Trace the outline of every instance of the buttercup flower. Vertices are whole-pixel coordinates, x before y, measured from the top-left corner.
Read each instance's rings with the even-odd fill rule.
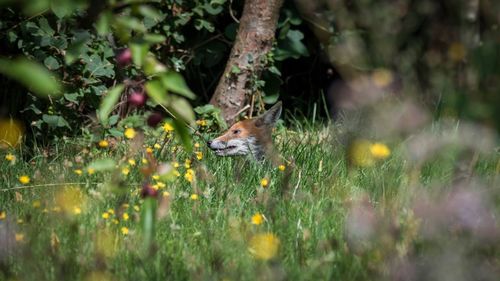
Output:
[[[262,214],[258,213],[256,213],[256,214],[252,216],[251,221],[251,223],[255,225],[259,225],[263,223],[264,221],[264,216]]]
[[[196,153],[196,157],[198,160],[202,160],[203,156],[202,152],[196,152],[195,155]]]
[[[136,161],[133,159],[129,159],[128,162],[129,165],[134,166],[136,165]]]
[[[196,194],[192,194],[190,197],[191,200],[198,200],[199,198],[200,197]]]
[[[78,175],[82,175],[83,173],[84,172],[80,169],[76,169],[75,168],[74,173]]]
[[[130,170],[128,167],[123,167],[121,171],[124,176],[125,174],[125,176],[129,174]]]
[[[95,169],[93,168],[88,168],[87,171],[88,174],[91,175],[95,173]]]
[[[109,219],[110,215],[108,212],[104,212],[102,215],[102,218],[105,219]]]
[[[280,171],[284,171],[286,167],[284,166],[286,165],[279,165],[278,168]]]
[[[123,213],[122,216],[123,220],[126,221],[130,218],[129,217],[128,213]]]

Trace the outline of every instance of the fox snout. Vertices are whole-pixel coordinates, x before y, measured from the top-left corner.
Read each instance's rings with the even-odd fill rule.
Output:
[[[245,155],[247,155],[249,151],[249,146],[244,139],[233,139],[226,141],[216,139],[207,142],[208,147],[216,153],[216,155],[221,156]]]

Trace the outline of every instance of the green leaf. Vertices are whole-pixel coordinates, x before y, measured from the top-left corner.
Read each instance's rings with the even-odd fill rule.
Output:
[[[50,70],[55,70],[59,68],[60,66],[59,62],[52,56],[48,56],[44,61],[44,65]]]
[[[95,160],[88,165],[87,168],[93,169],[96,171],[101,171],[112,170],[116,168],[116,163],[113,159],[107,158],[103,158],[105,159],[101,159]]]
[[[54,14],[59,18],[62,18],[67,16],[71,14],[76,7],[74,6],[75,4],[71,2],[73,1],[61,0],[52,0],[51,3],[51,9]]]
[[[96,29],[99,35],[103,36],[109,33],[112,20],[112,16],[111,12],[107,11],[101,14],[96,23]]]
[[[49,126],[54,128],[59,127],[65,127],[70,128],[69,124],[68,123],[62,116],[54,115],[50,115],[44,114],[42,117],[43,121],[49,125]]]
[[[102,100],[99,109],[98,116],[101,123],[101,124],[106,125],[108,124],[108,117],[109,115],[112,111],[115,105],[118,101],[123,90],[124,90],[124,85],[120,84],[109,90]]]
[[[193,123],[195,120],[195,116],[192,108],[188,101],[186,99],[178,97],[174,97],[170,103],[169,108],[170,109],[175,113],[176,117],[178,117],[188,123]]]
[[[145,34],[143,37],[144,41],[150,44],[157,44],[165,42],[166,38],[166,37],[160,34]]]
[[[183,145],[187,153],[191,153],[192,149],[192,142],[191,135],[186,125],[181,121],[177,119],[174,119],[172,123],[174,130],[177,132],[176,136],[180,139],[179,140]]]
[[[168,90],[181,95],[190,99],[194,99],[195,97],[194,93],[190,90],[186,84],[184,79],[179,73],[172,71],[169,72],[162,75],[161,76],[161,80],[163,84],[164,87]]]
[[[157,203],[157,199],[149,197],[145,199],[142,208],[141,217],[143,236],[144,250],[149,250],[154,239],[156,215]]]
[[[165,105],[165,107],[168,103],[168,101],[167,90],[166,90],[161,82],[157,80],[152,80],[145,83],[146,94],[147,92],[148,96],[152,98],[152,100],[158,104]]]
[[[17,81],[38,95],[43,96],[57,96],[61,95],[61,86],[59,80],[49,71],[44,67],[37,63],[29,60],[25,58],[21,58],[13,60],[4,59],[0,58],[0,73],[1,73],[10,78]]]
[[[131,44],[130,45],[130,49],[132,53],[132,57],[134,64],[138,66],[139,67],[141,67],[147,55],[149,49],[149,45],[145,43],[133,43]]]
[[[210,104],[208,104],[203,106],[199,106],[195,108],[194,107],[194,111],[198,114],[204,114],[212,112],[215,108],[214,105]]]
[[[154,56],[151,55],[146,57],[143,68],[146,75],[151,76],[166,71],[166,66],[158,61]]]

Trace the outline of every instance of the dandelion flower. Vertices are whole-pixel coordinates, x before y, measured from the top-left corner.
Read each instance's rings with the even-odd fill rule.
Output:
[[[142,158],[141,160],[142,164],[148,164],[148,160],[146,158]]]
[[[162,193],[163,197],[167,197],[171,195],[170,194],[168,191],[165,191]]]
[[[133,207],[136,212],[139,212],[140,211],[140,207],[138,205],[134,205],[134,207]]]
[[[127,175],[130,173],[130,169],[127,167],[123,167],[121,171],[122,174],[126,176]]]
[[[153,174],[152,178],[155,180],[159,180],[160,178],[160,176],[155,174],[154,176]]]
[[[186,159],[185,162],[184,166],[185,166],[186,169],[189,169],[191,166],[191,160],[190,159]]]
[[[203,156],[202,152],[196,152],[196,157],[198,160],[202,160]]]
[[[153,148],[158,149],[162,148],[161,147],[161,145],[157,143],[156,142],[153,146]]]
[[[261,179],[260,183],[263,188],[266,188],[269,184],[269,180],[266,178],[262,178],[264,179]]]
[[[264,216],[260,213],[256,213],[256,214],[252,216],[251,221],[251,223],[255,225],[259,225],[263,223],[264,221]]]
[[[75,174],[79,175],[79,176],[83,174],[83,171],[80,169],[75,169],[74,172]]]
[[[136,135],[136,131],[132,128],[126,128],[124,132],[124,136],[128,139],[133,139]]]
[[[146,153],[150,154],[153,153],[153,149],[151,147],[147,147],[146,149]]]
[[[113,219],[112,222],[113,224],[118,225],[119,224],[119,220],[117,219]]]
[[[279,165],[278,167],[279,171],[284,171],[286,167],[284,166],[286,165]]]
[[[381,143],[375,143],[371,145],[370,150],[370,151],[374,158],[382,160],[387,158],[390,156],[391,152],[390,150],[385,144]]]
[[[128,213],[123,213],[122,216],[123,220],[126,221],[130,218],[129,217]]]
[[[136,165],[136,161],[134,159],[130,159],[127,161],[129,165],[134,166]]]
[[[93,168],[88,168],[87,171],[88,174],[91,175],[95,173],[95,169]]]
[[[262,233],[253,236],[249,242],[249,251],[255,258],[263,260],[268,260],[276,256],[278,252],[280,241],[278,237],[271,233]]]
[[[194,145],[195,148],[199,148],[200,146],[200,145],[197,141]]]
[[[115,214],[115,213],[114,209],[111,208],[106,211],[111,214]]]
[[[190,169],[187,169],[185,174],[184,177],[188,182],[192,182],[194,178],[194,170]]]
[[[105,219],[109,219],[110,215],[108,212],[104,212],[102,215],[102,218]]]
[[[19,177],[19,182],[24,185],[28,184],[29,182],[30,184],[30,180],[29,176],[24,175]]]
[[[178,168],[180,166],[178,162],[173,162],[172,164],[174,168]]]
[[[99,140],[98,146],[101,148],[107,148],[109,146],[109,142],[106,140],[101,140],[100,142]]]
[[[14,162],[16,160],[16,156],[10,153],[8,153],[5,157],[6,160],[10,162]]]
[[[128,235],[129,233],[129,229],[127,227],[123,227],[122,226],[121,231],[123,235]]]
[[[166,122],[163,126],[164,131],[166,132],[170,132],[174,131],[174,129],[173,127],[170,123]]]
[[[198,194],[192,194],[190,197],[191,200],[198,200],[199,198]]]

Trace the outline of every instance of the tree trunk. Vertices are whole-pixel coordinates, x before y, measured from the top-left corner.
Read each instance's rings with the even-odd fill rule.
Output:
[[[224,72],[212,97],[210,103],[220,108],[224,118],[228,124],[232,124],[237,117],[238,113],[245,105],[252,93],[251,80],[259,77],[263,67],[263,59],[272,47],[280,9],[284,0],[246,0],[241,18],[237,36]]]

